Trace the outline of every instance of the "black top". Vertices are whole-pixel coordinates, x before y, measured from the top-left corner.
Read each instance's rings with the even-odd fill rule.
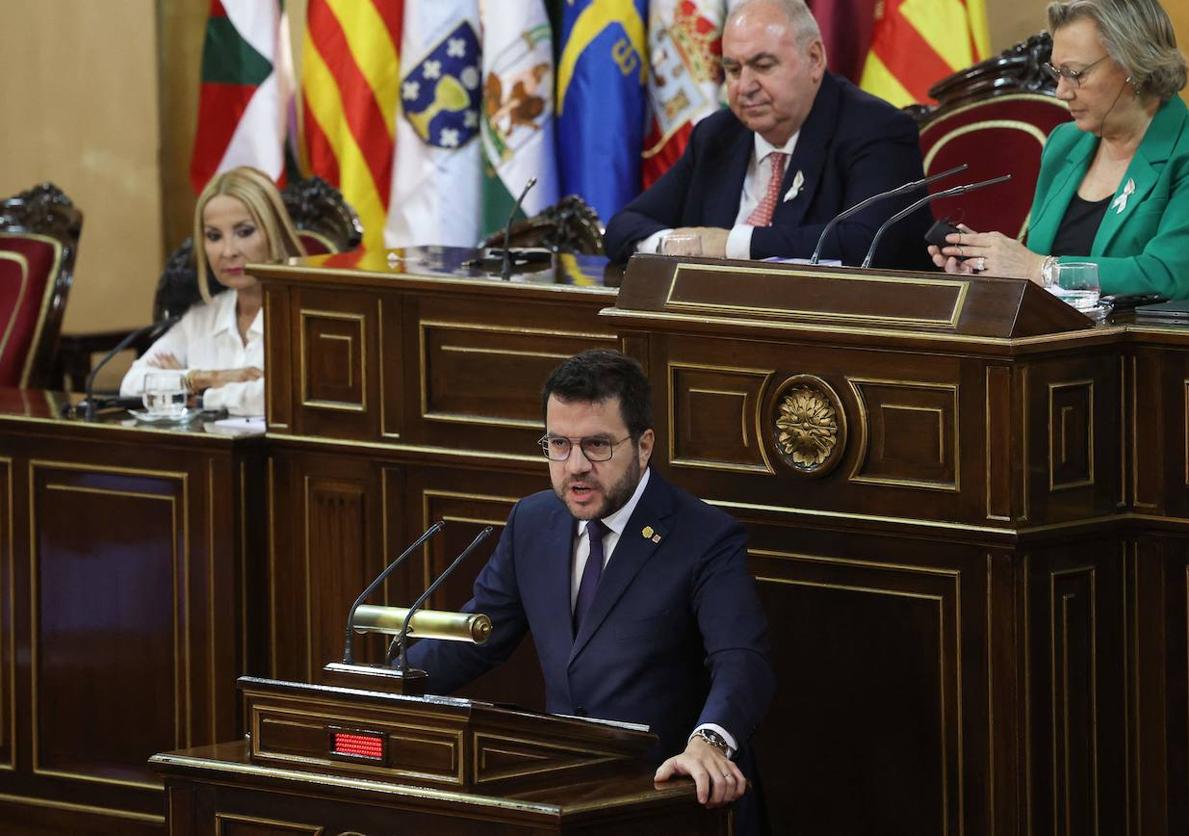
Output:
[[[1093,242],[1111,199],[1109,195],[1098,202],[1090,202],[1082,199],[1075,193],[1060,224],[1051,249],[1051,256],[1089,256]]]

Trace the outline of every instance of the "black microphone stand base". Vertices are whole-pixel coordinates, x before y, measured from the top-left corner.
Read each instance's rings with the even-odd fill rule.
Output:
[[[348,664],[340,662],[331,662],[324,666],[322,679],[325,684],[341,687],[412,696],[423,696],[425,692],[428,675],[425,670],[411,669],[403,673],[395,668],[379,665],[357,664]]]

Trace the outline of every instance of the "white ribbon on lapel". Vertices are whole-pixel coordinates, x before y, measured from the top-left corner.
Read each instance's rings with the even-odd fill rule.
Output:
[[[1136,190],[1135,184],[1133,179],[1129,178],[1123,189],[1122,193],[1115,198],[1111,205],[1116,210],[1116,214],[1121,214],[1126,208],[1128,199]]]
[[[785,194],[782,202],[788,202],[797,196],[802,190],[804,183],[804,176],[802,170],[797,170],[794,175],[792,183],[790,187]]]

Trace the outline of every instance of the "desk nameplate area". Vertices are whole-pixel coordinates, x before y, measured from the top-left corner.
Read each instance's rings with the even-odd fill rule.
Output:
[[[636,255],[629,261],[616,309],[738,320],[783,321],[877,329],[1007,338],[1071,331],[1093,327],[1089,319],[1026,280],[980,278],[939,273],[863,270],[815,266]]]
[[[259,765],[391,782],[486,792],[564,779],[568,782],[605,776],[642,755],[655,741],[655,736],[639,727],[614,725],[582,719],[544,715],[463,699],[386,694],[381,692],[243,677],[239,680],[244,699],[251,761]]]

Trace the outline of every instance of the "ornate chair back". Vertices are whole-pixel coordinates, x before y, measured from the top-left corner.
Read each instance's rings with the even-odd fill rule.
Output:
[[[1051,129],[1070,119],[1066,105],[1055,97],[1055,85],[1040,67],[1051,55],[1051,39],[1046,32],[1015,46],[996,56],[939,82],[929,92],[940,104],[934,108],[911,108],[920,126],[920,139],[926,174],[933,174],[964,163],[970,166],[963,174],[930,185],[934,192],[965,182],[972,182],[1011,173],[1013,180],[967,196],[942,199],[933,204],[935,216],[966,224],[977,231],[998,231],[1018,238],[1026,230],[1043,148]]]
[[[67,296],[72,282],[74,265],[83,215],[58,188],[49,183],[44,183],[0,202],[0,386],[28,388],[52,388],[54,363]]]

